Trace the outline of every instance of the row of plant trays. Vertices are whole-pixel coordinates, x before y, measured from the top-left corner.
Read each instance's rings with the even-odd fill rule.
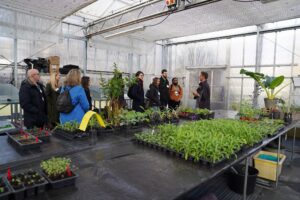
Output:
[[[169,155],[177,157],[185,160],[184,155],[184,153],[180,152],[178,152],[174,150],[151,143],[135,138],[133,141],[134,143],[143,145],[151,148],[165,153]],[[191,156],[188,159],[188,161],[191,161],[197,164],[205,165],[209,167],[214,167],[224,162],[230,160],[225,158],[224,158],[215,162],[210,161],[203,159],[195,160],[195,158]],[[234,158],[234,157],[235,156],[231,157]]]
[[[251,149],[257,147],[263,143],[263,140],[262,140],[251,146],[247,145],[245,145],[238,151],[233,154],[230,159],[224,158],[215,162],[210,161],[203,159],[199,159],[197,162],[194,157],[189,157],[188,160],[198,164],[205,165],[209,167],[214,167],[220,164],[225,162],[236,158],[235,155],[236,155],[249,151],[249,149]],[[135,143],[143,145],[151,148],[168,154],[172,156],[175,156],[182,159],[186,159],[184,157],[184,153],[180,152],[155,144],[151,143],[135,138],[133,141]],[[285,128],[284,126],[280,128],[272,134],[268,135],[268,137],[273,137],[281,132]]]
[[[198,114],[187,112],[182,112],[178,114],[179,117],[183,119],[190,120],[205,120],[214,119],[215,115],[214,111],[213,113],[212,111],[211,113],[206,115],[202,114]]]
[[[0,182],[0,200],[9,200],[7,199],[21,200],[39,195],[45,192],[47,188],[52,189],[58,189],[70,186],[74,186],[78,177],[78,175],[71,171],[72,176],[67,176],[66,173],[64,178],[54,179],[54,180],[50,178],[43,172],[40,173],[36,171],[29,171],[25,173],[19,173],[15,175],[11,175],[10,177],[1,178]],[[3,188],[3,192],[2,190],[1,188]]]

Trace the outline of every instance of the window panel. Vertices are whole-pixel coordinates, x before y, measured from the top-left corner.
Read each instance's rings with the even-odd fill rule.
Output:
[[[277,40],[276,59],[276,64],[289,64],[293,61],[292,60],[293,44],[294,34],[293,35],[294,30],[290,30],[286,31],[278,32],[277,36]]]
[[[242,65],[243,53],[243,37],[238,37],[236,38],[232,38],[231,41],[231,48],[230,61],[230,65],[232,66],[236,66],[236,65],[240,66]]]
[[[275,39],[275,33],[265,33],[267,34],[263,34],[262,47],[262,52],[261,63],[262,65],[273,64],[274,62],[274,57]]]

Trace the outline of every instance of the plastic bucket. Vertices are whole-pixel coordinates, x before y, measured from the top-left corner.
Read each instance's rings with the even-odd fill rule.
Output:
[[[228,174],[228,185],[231,190],[239,194],[243,194],[244,187],[245,171],[245,166],[243,165],[238,165],[233,168],[239,173],[235,173],[232,169]],[[255,188],[256,182],[257,177],[259,172],[258,170],[254,168],[249,166],[248,169],[247,189],[247,190],[246,194],[249,195],[253,193]]]

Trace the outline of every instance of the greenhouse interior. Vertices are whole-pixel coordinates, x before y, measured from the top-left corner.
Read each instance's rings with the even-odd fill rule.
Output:
[[[83,200],[172,200],[300,200],[300,0],[63,0],[0,0],[0,200]]]

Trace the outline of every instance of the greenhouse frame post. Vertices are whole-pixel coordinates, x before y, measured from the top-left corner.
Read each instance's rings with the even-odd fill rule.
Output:
[[[87,72],[87,65],[88,51],[88,42],[89,42],[87,38],[86,38],[84,42],[84,51],[83,66],[83,72],[85,76]]]
[[[243,200],[247,200],[247,190],[248,176],[249,159],[249,157],[247,157],[245,163],[246,161],[245,166],[245,176],[244,181],[243,196]]]
[[[257,27],[256,40],[256,53],[255,68],[255,72],[260,72],[261,61],[262,49],[262,36],[260,32],[262,28],[259,24]],[[253,106],[258,106],[258,94],[259,90],[258,85],[255,81],[254,83],[253,100]]]

